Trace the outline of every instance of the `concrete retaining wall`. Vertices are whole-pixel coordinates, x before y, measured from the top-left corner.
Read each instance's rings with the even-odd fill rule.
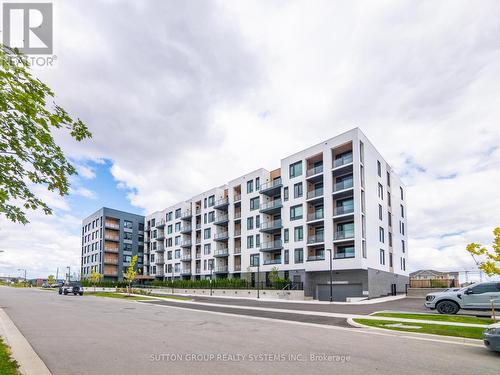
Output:
[[[289,300],[304,300],[304,292],[296,290],[260,290],[260,298],[280,299]],[[242,289],[212,289],[212,296],[242,297],[243,298],[257,298],[257,290],[251,289],[252,290]],[[174,288],[174,294],[199,295],[210,295],[210,289],[194,289]],[[144,289],[153,293],[164,294],[172,294],[172,288],[156,288],[154,289]]]

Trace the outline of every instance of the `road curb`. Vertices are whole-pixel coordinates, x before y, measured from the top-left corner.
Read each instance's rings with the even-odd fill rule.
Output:
[[[3,338],[5,342],[10,348],[13,357],[18,363],[20,372],[25,375],[51,375],[51,373],[45,364],[40,358],[23,335],[16,326],[4,310],[0,307],[0,334]]]

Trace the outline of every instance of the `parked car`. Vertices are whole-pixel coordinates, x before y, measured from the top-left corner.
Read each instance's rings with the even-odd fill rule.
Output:
[[[83,288],[80,283],[76,282],[69,282],[71,283],[66,283],[59,288],[59,294],[62,295],[62,294],[66,295],[71,294],[78,295],[82,296],[84,291]]]
[[[483,341],[486,347],[491,350],[500,352],[500,322],[498,323],[492,324],[487,327],[483,333]]]
[[[41,287],[44,288],[50,288],[50,285],[47,283],[43,283]]]
[[[500,308],[500,282],[483,282],[474,284],[456,291],[452,290],[448,290],[441,292],[430,293],[426,296],[425,307],[432,310],[436,309],[440,314],[456,314],[460,309],[469,310],[490,310],[493,298],[495,308]]]

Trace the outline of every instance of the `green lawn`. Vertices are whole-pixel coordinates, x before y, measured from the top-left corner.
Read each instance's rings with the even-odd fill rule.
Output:
[[[481,339],[482,337],[483,328],[471,327],[453,326],[433,324],[409,323],[407,322],[387,321],[363,319],[352,319],[356,322],[368,326],[393,330],[400,331],[413,332],[457,337],[477,339]],[[401,324],[422,327],[418,329],[394,327],[387,327],[391,324]]]
[[[171,299],[188,301],[192,300],[191,298],[183,296],[170,295],[166,295],[158,294],[152,293],[154,294],[149,294],[148,296],[166,298]]]
[[[439,314],[435,314],[401,313],[384,312],[372,314],[372,316],[378,316],[396,318],[414,319],[423,320],[437,321],[454,322],[476,324],[484,324],[486,325],[494,323],[493,319],[486,318],[482,318],[470,316],[445,315]]]
[[[135,296],[129,296],[125,294],[122,294],[110,292],[85,292],[84,295],[87,295],[101,297],[105,297],[122,299],[131,300],[144,300],[147,298]]]
[[[8,347],[4,343],[0,337],[0,374],[5,375],[20,375],[20,372],[18,370],[18,366],[17,362],[12,359],[10,355],[10,351]]]

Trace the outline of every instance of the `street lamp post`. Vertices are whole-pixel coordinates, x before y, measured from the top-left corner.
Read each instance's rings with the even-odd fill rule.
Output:
[[[26,269],[18,269],[18,271],[24,271],[24,280],[26,283],[27,279],[27,275],[26,277],[27,272]]]
[[[172,294],[176,293],[174,292],[174,288],[174,265],[172,265],[172,281],[171,279],[172,287]]]
[[[212,281],[213,273],[214,265],[212,261],[210,269],[211,270],[210,277],[210,296],[212,296]]]
[[[333,271],[332,262],[333,258],[332,253],[332,249],[325,249],[328,251],[329,255],[329,260],[330,284],[330,302],[333,302]]]

